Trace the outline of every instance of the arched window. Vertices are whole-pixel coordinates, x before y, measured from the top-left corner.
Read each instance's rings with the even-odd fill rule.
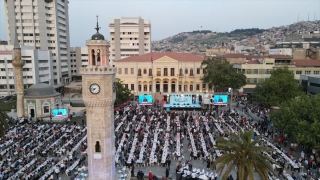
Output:
[[[190,72],[190,76],[193,76],[193,69],[191,67]]]
[[[95,58],[95,52],[93,48],[91,51],[91,63],[94,67],[96,65]]]
[[[138,76],[141,76],[141,69],[138,69]]]
[[[100,54],[100,50],[98,48],[97,53],[97,65],[100,66],[101,65],[100,62],[101,64],[100,59],[101,61]]]
[[[179,76],[183,76],[183,72],[182,67],[179,72]]]
[[[147,74],[147,70],[145,68],[143,71],[143,74]]]
[[[101,147],[99,141],[96,141],[95,148],[95,152],[98,153],[96,152],[101,152]]]
[[[186,67],[185,72],[186,76],[188,73],[188,69]]]
[[[149,76],[152,76],[152,69],[150,67],[149,72]]]

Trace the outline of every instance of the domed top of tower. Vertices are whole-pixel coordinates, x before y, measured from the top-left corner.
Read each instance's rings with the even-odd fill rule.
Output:
[[[97,18],[97,23],[96,28],[95,28],[97,32],[96,33],[92,35],[91,40],[104,40],[104,36],[98,32],[100,31],[98,30],[102,27],[99,27],[98,22],[98,15]]]

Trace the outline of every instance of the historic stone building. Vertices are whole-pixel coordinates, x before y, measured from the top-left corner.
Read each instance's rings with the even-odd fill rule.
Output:
[[[86,41],[86,44],[88,48],[88,54],[90,54],[88,61],[88,66],[80,69],[82,76],[83,100],[86,106],[87,126],[87,142],[88,146],[87,150],[88,158],[88,162],[89,180],[115,180],[115,161],[114,156],[115,152],[114,125],[113,121],[114,117],[114,107],[113,107],[116,95],[115,90],[115,79],[116,69],[109,65],[109,42],[105,40],[103,35],[99,33],[99,27],[97,23],[97,33],[93,35],[91,39]]]
[[[121,79],[125,86],[137,94],[142,93],[161,93],[198,92],[209,92],[209,88],[207,84],[202,84],[201,78],[203,75],[204,69],[201,68],[201,64],[204,58],[200,56],[188,53],[160,53],[154,52],[138,56],[134,56],[116,61],[117,73],[117,78]]]

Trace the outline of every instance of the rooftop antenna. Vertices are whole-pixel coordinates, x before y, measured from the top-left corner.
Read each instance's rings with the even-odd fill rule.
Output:
[[[99,29],[102,27],[99,27],[98,23],[98,19],[99,15],[96,15],[97,19],[97,24],[95,30],[96,28],[97,33],[99,33]]]

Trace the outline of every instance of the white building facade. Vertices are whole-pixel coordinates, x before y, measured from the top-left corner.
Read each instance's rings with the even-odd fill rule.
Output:
[[[152,52],[151,51],[151,24],[150,20],[139,18],[122,17],[121,19],[112,19],[109,24],[110,32],[110,55],[109,60],[110,58],[110,64],[113,65],[115,61],[131,56],[137,56]]]
[[[35,47],[27,46],[22,46],[21,49],[22,58],[25,62],[25,65],[23,67],[23,84],[25,89],[29,87],[34,84],[40,83],[44,83],[51,84],[53,81],[53,72],[52,57],[51,52],[47,50],[43,50],[35,49]],[[12,64],[12,59],[14,58],[13,49],[13,45],[0,45],[0,96],[4,96],[16,93],[15,92],[15,77],[14,68]]]
[[[70,51],[71,67],[71,71],[72,79],[74,80],[81,76],[79,72],[81,67],[86,67],[88,64],[88,50],[87,46],[83,46],[85,47],[70,47]]]
[[[69,58],[69,49],[70,45],[68,7],[68,1],[66,0],[5,0],[4,4],[6,16],[7,34],[8,44],[13,45],[14,38],[17,35],[20,44],[26,46],[33,46],[37,49],[45,50],[45,51],[49,50],[52,52],[53,82],[56,87],[61,86],[70,81],[71,73]]]

